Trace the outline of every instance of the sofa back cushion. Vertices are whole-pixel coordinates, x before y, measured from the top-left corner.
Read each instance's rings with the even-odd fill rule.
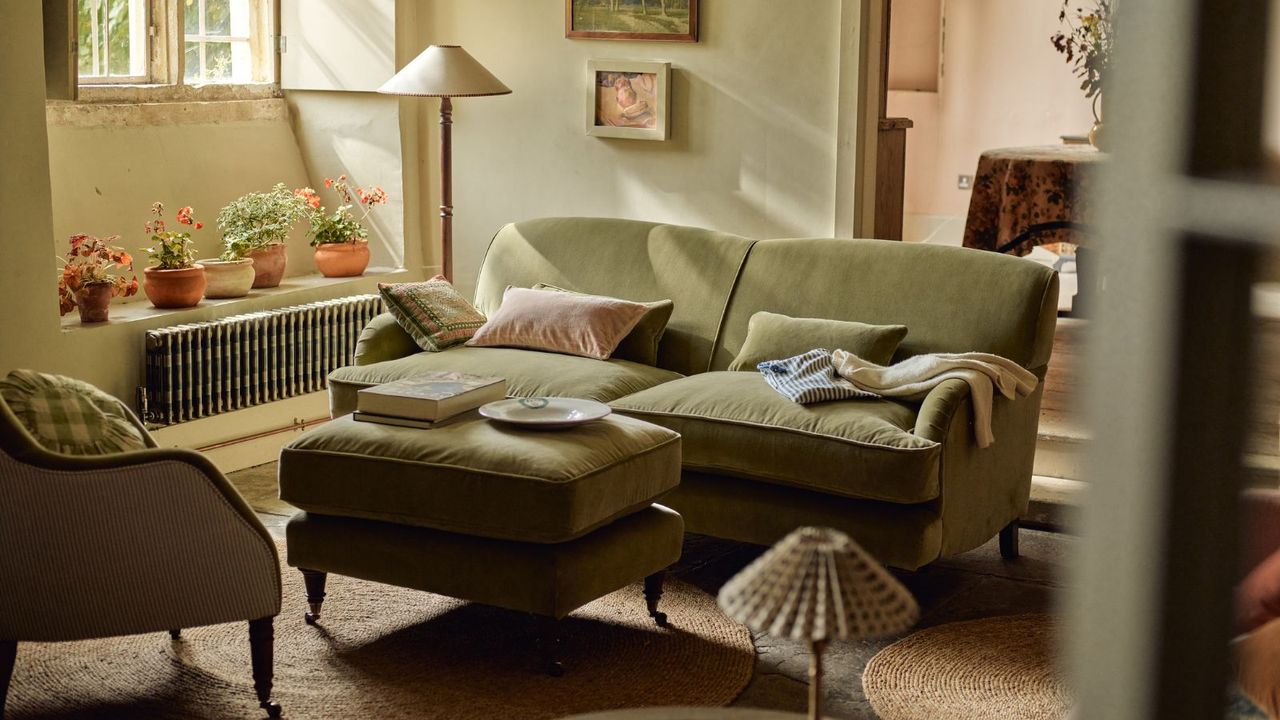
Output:
[[[1057,307],[1058,280],[1055,271],[1030,261],[990,252],[962,248],[875,240],[790,239],[760,241],[752,248],[730,302],[712,361],[712,370],[726,369],[743,347],[751,317],[760,310],[800,317],[854,321],[877,325],[905,325],[909,332],[895,355],[895,361],[922,353],[979,351],[998,354],[1042,374],[1051,350]]]
[[[737,236],[701,229],[619,219],[573,218],[547,218],[513,223],[501,229],[494,238],[482,266],[477,285],[475,305],[489,317],[499,308],[506,286],[529,288],[541,282],[574,291],[641,302],[671,299],[675,307],[658,349],[658,367],[688,375],[706,371],[729,297],[752,241]]]

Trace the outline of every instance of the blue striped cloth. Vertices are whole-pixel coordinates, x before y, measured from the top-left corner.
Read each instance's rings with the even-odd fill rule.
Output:
[[[875,394],[857,389],[854,385],[836,374],[831,352],[825,349],[816,349],[785,359],[761,362],[756,366],[767,382],[778,392],[792,401],[802,404],[807,404],[852,398],[876,398]]]

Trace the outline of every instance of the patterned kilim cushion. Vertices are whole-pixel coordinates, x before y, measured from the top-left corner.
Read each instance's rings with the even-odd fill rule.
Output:
[[[419,283],[379,284],[379,291],[390,312],[399,324],[424,351],[436,352],[467,341],[486,321],[485,316],[455,290],[451,284],[440,275],[428,281]]]
[[[41,446],[50,451],[72,455],[101,455],[146,449],[147,444],[140,429],[135,426],[123,404],[118,400],[87,383],[66,377],[44,374],[28,370],[15,370],[0,382],[0,394],[21,423]]]

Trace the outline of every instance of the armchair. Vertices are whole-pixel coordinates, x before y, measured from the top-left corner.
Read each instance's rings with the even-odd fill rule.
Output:
[[[18,641],[53,642],[167,631],[177,640],[181,628],[248,620],[253,681],[260,706],[272,717],[280,716],[280,706],[271,699],[274,618],[281,606],[279,565],[274,542],[243,500],[206,458],[193,451],[159,448],[135,416],[130,416],[148,444],[146,450],[92,457],[57,454],[43,449],[24,428],[5,401],[0,398],[0,548],[0,685],[0,717],[14,667]]]

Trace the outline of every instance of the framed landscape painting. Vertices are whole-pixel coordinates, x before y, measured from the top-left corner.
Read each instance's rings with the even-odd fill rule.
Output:
[[[668,136],[668,117],[669,113],[668,92],[670,63],[593,60],[588,64],[587,121],[588,136],[654,140],[666,140]]]
[[[685,42],[698,42],[698,0],[566,0],[566,38],[642,40]]]

